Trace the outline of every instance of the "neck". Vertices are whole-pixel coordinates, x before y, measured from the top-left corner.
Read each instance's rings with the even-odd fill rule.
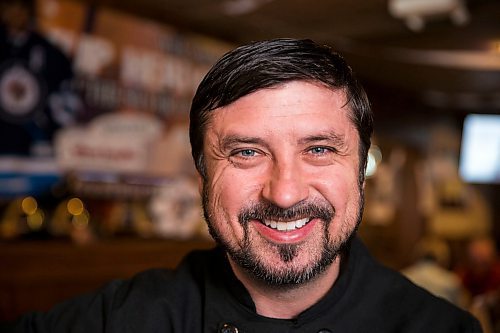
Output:
[[[260,315],[271,318],[286,319],[291,319],[296,317],[301,313],[316,303],[325,296],[338,278],[340,265],[340,255],[324,272],[306,283],[289,288],[277,288],[258,281],[246,271],[237,265],[230,259],[229,260],[236,276],[247,289],[256,307],[256,312]]]

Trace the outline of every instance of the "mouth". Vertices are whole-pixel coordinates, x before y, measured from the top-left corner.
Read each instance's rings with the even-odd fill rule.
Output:
[[[312,219],[313,218],[303,218],[301,219],[290,221],[281,221],[271,220],[265,219],[265,220],[261,222],[266,225],[268,227],[275,230],[282,231],[291,231],[295,230],[300,229],[309,223]]]

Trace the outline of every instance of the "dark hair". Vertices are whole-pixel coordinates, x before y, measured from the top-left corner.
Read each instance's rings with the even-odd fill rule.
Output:
[[[360,159],[360,174],[359,179],[360,185],[364,180],[364,172],[373,129],[373,120],[372,113],[368,99],[364,90],[358,82],[351,69],[342,57],[328,47],[319,45],[308,39],[302,40],[282,38],[272,40],[255,42],[247,45],[241,46],[225,54],[212,68],[206,75],[200,84],[193,99],[190,114],[190,127],[189,132],[193,158],[197,169],[201,176],[205,178],[205,166],[203,152],[205,129],[212,110],[228,105],[242,97],[261,89],[275,86],[292,81],[308,81],[322,84],[333,90],[341,89],[345,92],[350,113],[350,117],[358,132],[360,139],[359,155]]]

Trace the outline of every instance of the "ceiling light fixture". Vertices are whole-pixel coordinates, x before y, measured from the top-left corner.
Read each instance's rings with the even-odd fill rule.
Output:
[[[409,29],[416,32],[424,29],[427,19],[434,17],[449,17],[455,25],[465,25],[469,20],[469,13],[466,6],[462,0],[388,0],[388,7],[390,14],[397,18],[404,20]]]
[[[227,0],[222,3],[222,7],[225,13],[229,15],[234,16],[242,15],[250,13],[256,10],[266,3],[273,1],[274,0]]]

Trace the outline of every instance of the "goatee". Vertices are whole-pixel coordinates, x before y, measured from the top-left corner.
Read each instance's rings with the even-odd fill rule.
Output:
[[[211,235],[214,239],[229,255],[236,264],[246,270],[251,276],[270,286],[282,288],[290,288],[307,282],[324,272],[340,254],[347,250],[360,222],[364,196],[360,195],[360,204],[357,219],[353,226],[349,222],[350,228],[343,225],[340,234],[331,239],[329,231],[329,227],[335,216],[335,210],[333,206],[324,200],[317,200],[305,201],[286,209],[277,206],[267,201],[252,202],[242,208],[238,216],[238,220],[244,231],[244,238],[240,246],[233,245],[216,227],[210,209],[209,193],[208,186],[204,183],[203,190],[203,212]],[[273,251],[278,254],[285,267],[280,269],[264,264],[254,250],[255,246],[250,238],[249,221],[262,221],[266,220],[279,221],[290,221],[305,218],[318,219],[322,226],[322,233],[320,243],[320,250],[314,261],[301,268],[294,267],[293,261],[301,252],[309,250],[309,246],[301,243],[283,244],[264,240]]]

